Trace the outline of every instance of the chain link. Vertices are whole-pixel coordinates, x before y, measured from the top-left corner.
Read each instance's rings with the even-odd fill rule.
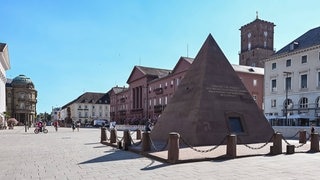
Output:
[[[119,137],[117,136],[116,138],[117,142],[122,142],[124,138],[125,137]],[[118,139],[121,138],[120,140]]]
[[[294,144],[295,148],[299,148],[305,145],[306,145],[306,143],[302,143],[298,145],[295,145]],[[282,138],[287,145],[293,145],[291,144],[290,144],[282,135]],[[309,136],[307,140],[306,141],[306,142],[310,140],[311,139],[311,135],[308,133],[307,133]]]
[[[201,150],[194,147],[188,143],[187,142],[186,140],[181,137],[180,138],[185,145],[186,145],[193,150],[197,152],[203,153],[207,153],[212,151],[216,149],[221,145],[223,144],[227,137],[226,135],[225,138],[217,145],[212,148],[205,150]]]
[[[162,148],[158,149],[157,149],[153,142],[153,141],[150,136],[150,142],[155,151],[160,152],[158,151],[163,151],[167,148],[169,140],[169,139],[168,137],[166,143]]]
[[[286,139],[292,139],[298,135],[299,133],[299,131],[293,136]]]
[[[142,140],[141,140],[138,142],[134,142],[132,138],[130,138],[133,146],[139,146],[142,142]]]
[[[258,147],[253,147],[247,144],[242,144],[243,145],[248,148],[254,150],[259,150],[263,148],[272,141],[274,135],[272,135],[270,139],[265,143],[262,145]],[[241,142],[241,140],[239,136],[238,139],[241,144]]]

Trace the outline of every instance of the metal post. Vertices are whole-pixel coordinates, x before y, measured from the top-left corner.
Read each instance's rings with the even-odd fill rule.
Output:
[[[288,76],[292,73],[290,72],[286,72],[286,71],[282,73],[286,74],[285,85],[286,96],[285,101],[285,111],[286,123],[288,123],[288,87],[287,80]]]

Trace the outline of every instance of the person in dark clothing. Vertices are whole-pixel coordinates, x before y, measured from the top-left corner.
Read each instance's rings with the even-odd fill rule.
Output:
[[[314,134],[315,133],[315,129],[313,124],[311,127],[311,134]]]
[[[72,130],[74,131],[76,127],[74,121],[72,124]]]
[[[150,119],[146,122],[145,126],[145,130],[146,132],[151,131],[152,124]]]

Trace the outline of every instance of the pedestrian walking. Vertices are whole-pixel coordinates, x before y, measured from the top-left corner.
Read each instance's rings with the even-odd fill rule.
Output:
[[[75,123],[73,121],[72,126],[72,127],[73,133],[74,131],[76,127],[75,128]]]
[[[54,126],[56,133],[58,130],[58,125],[59,125],[58,121],[56,121],[54,122]]]
[[[115,129],[116,125],[116,121],[111,121],[109,125],[110,130],[111,129]]]
[[[80,125],[81,125],[80,121],[78,121],[76,126],[78,133],[79,131]]]

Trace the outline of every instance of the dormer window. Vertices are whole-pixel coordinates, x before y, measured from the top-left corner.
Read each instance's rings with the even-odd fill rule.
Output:
[[[298,48],[299,44],[298,42],[292,42],[294,43],[290,44],[290,51],[292,51],[297,48]]]

